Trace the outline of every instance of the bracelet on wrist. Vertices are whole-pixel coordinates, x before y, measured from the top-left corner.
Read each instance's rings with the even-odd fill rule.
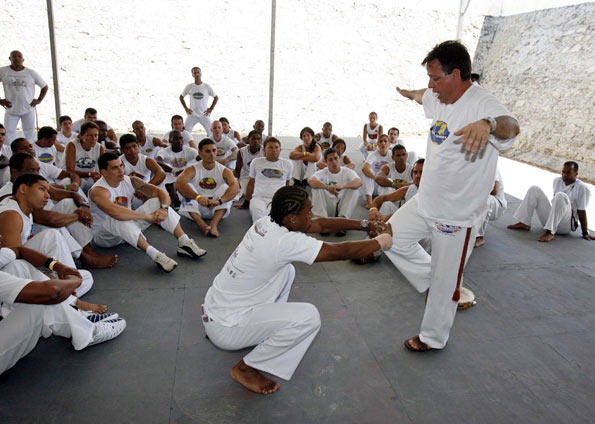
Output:
[[[378,208],[376,207],[372,207],[368,210],[371,212],[374,211],[378,211]]]
[[[49,264],[48,269],[52,271],[54,271],[54,267],[58,264],[58,260],[54,258],[53,258],[54,260]]]
[[[44,265],[45,268],[49,268],[50,265],[53,261],[57,261],[57,259],[53,257],[48,257],[45,262]]]
[[[202,196],[201,195],[197,195],[195,198],[196,201],[200,201],[199,200]]]

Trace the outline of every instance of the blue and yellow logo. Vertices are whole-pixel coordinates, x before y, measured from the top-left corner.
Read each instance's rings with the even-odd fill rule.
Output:
[[[430,130],[430,135],[431,139],[434,144],[440,145],[449,137],[450,133],[448,128],[448,124],[442,121],[436,121]]]
[[[54,156],[49,153],[45,152],[47,153],[43,153],[39,156],[38,157],[39,161],[45,163],[52,163],[54,160]]]

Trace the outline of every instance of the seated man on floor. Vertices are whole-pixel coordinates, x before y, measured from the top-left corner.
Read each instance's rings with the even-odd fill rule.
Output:
[[[155,160],[140,152],[140,146],[135,135],[131,134],[125,134],[120,137],[119,143],[122,154],[120,157],[124,166],[124,173],[128,176],[135,176],[152,185],[159,186],[162,184],[166,177],[165,173]]]
[[[281,144],[279,140],[273,137],[268,137],[264,142],[264,157],[254,159],[251,164],[248,185],[244,204],[248,204],[253,223],[267,214],[274,194],[279,188],[290,185],[293,172],[293,166],[292,161],[284,158],[280,158],[281,148]]]
[[[372,206],[372,198],[374,193],[378,191],[378,184],[375,182],[376,176],[381,169],[383,165],[389,164],[392,160],[389,147],[387,134],[383,134],[378,137],[377,150],[370,153],[366,159],[362,166],[363,180],[363,188],[366,200],[365,208],[368,209]]]
[[[405,146],[405,144],[403,140],[399,138],[400,133],[399,129],[395,127],[391,127],[387,132],[389,140],[390,149],[393,149],[396,145],[400,145]],[[407,164],[412,165],[418,160],[418,156],[415,152],[411,150],[407,150]]]
[[[146,130],[143,121],[137,120],[132,123],[132,127],[139,149],[140,153],[150,158],[155,158],[157,151],[161,148],[168,147],[168,142],[166,140],[162,140],[156,137],[146,134]],[[121,146],[121,137],[120,139],[120,148]]]
[[[27,247],[38,251],[55,259],[71,268],[76,268],[68,243],[62,234],[56,229],[49,229],[33,234],[32,229],[34,211],[43,209],[50,200],[50,186],[43,176],[31,173],[25,173],[16,178],[13,184],[13,196],[5,199],[0,204],[0,236],[2,236],[4,245],[8,247]],[[77,291],[78,296],[82,296],[90,290],[93,284],[93,277],[87,270],[78,270],[84,279]],[[80,309],[98,312],[104,312],[108,309],[103,305],[96,305],[76,299],[76,306]]]
[[[312,190],[312,196],[313,214],[318,217],[337,217],[352,218],[355,207],[357,203],[360,188],[362,184],[361,180],[354,171],[346,167],[342,167],[338,153],[335,149],[331,148],[324,151],[324,157],[328,166],[316,172],[309,178],[308,182]],[[347,233],[340,231],[335,235],[343,236]]]
[[[192,134],[185,129],[184,124],[184,118],[180,115],[173,115],[171,118],[171,126],[172,130],[180,131],[183,137],[184,145],[188,145],[198,151],[198,146],[194,140]],[[164,134],[163,140],[169,140],[171,135],[171,131],[169,131]]]
[[[241,148],[238,153],[234,175],[238,179],[240,186],[241,196],[245,196],[249,179],[250,163],[256,158],[264,156],[262,145],[262,134],[255,130],[251,130],[248,136],[248,142],[249,144]],[[240,205],[239,208],[241,208],[245,205]]]
[[[417,193],[422,176],[425,159],[422,158],[417,160],[411,171],[411,178],[412,184],[405,185],[390,193],[376,197],[373,202],[373,207],[369,209],[369,216],[370,220],[376,220],[387,221],[394,212],[403,204],[413,197]]]
[[[174,206],[178,206],[178,199],[175,188],[175,183],[178,176],[183,172],[186,167],[193,164],[197,161],[198,151],[191,147],[184,144],[181,132],[177,130],[170,131],[169,146],[159,150],[156,156],[156,161],[165,172],[166,176],[164,181],[165,187],[171,198]]]
[[[58,164],[58,152],[64,153],[65,147],[57,143],[57,132],[54,128],[47,126],[39,128],[37,135],[37,140],[33,145],[36,157],[38,161],[45,164],[56,165]]]
[[[84,196],[84,192],[80,189],[80,177],[74,172],[67,171],[57,166],[40,162],[38,162],[40,169],[39,174],[46,178],[53,188],[77,192],[83,196]],[[24,138],[17,138],[12,142],[11,147],[13,154],[22,153],[26,153],[34,157],[35,157],[35,151],[33,146],[29,141]],[[2,195],[1,194],[0,199],[1,201]]]
[[[81,350],[87,347],[113,339],[123,332],[127,322],[114,313],[90,314],[71,307],[71,299],[81,285],[82,279],[77,270],[69,267],[37,251],[21,247],[3,248],[0,236],[0,302],[3,306],[0,316],[0,374],[11,368],[22,358],[34,349],[40,337],[48,338],[52,334],[72,339],[72,344],[75,350]],[[45,267],[56,273],[58,278],[50,279],[34,267]]]
[[[91,243],[93,236],[91,228],[93,220],[86,197],[75,191],[64,190],[50,185],[49,190],[50,200],[43,209],[35,209],[32,214],[34,223],[41,228],[35,228],[35,233],[48,228],[56,228],[64,238],[73,257],[79,258],[85,268],[111,268],[117,261],[117,255],[110,255],[106,256],[100,255],[92,248]],[[19,176],[26,173],[41,174],[39,162],[27,153],[16,153],[11,159],[11,177],[12,181],[16,180]]]
[[[152,224],[157,224],[169,233],[174,235],[178,239],[177,255],[198,258],[207,253],[187,236],[179,224],[180,216],[170,208],[170,198],[166,191],[147,183],[136,177],[129,177],[124,175],[124,167],[121,160],[116,154],[109,152],[102,155],[98,160],[101,177],[89,191],[91,207],[94,217],[94,241],[98,246],[111,247],[126,242],[137,249],[141,249],[166,272],[172,271],[177,265],[175,261],[149,244],[142,232]],[[135,210],[130,207],[136,192],[148,200],[141,206]]]
[[[344,140],[338,137],[332,144],[332,148],[336,151],[339,156],[340,164],[342,167],[346,167],[350,169],[355,169],[355,165],[345,153],[346,149],[346,144]],[[318,169],[323,169],[327,167],[324,156],[323,154],[320,161],[316,165]]]
[[[504,190],[503,180],[498,169],[496,169],[496,174],[493,188],[487,201],[487,207],[488,209],[484,220],[478,228],[474,247],[482,247],[485,243],[485,234],[489,222],[494,221],[502,217],[507,208],[507,201],[505,197]]]
[[[177,179],[176,188],[183,198],[180,210],[180,214],[194,220],[205,236],[220,237],[218,223],[229,215],[233,200],[239,192],[239,185],[231,170],[227,168],[216,160],[217,156],[217,145],[213,140],[206,138],[199,143],[199,154],[202,160],[186,168]],[[211,219],[209,226],[205,223],[204,219]]]
[[[333,134],[333,128],[332,123],[326,121],[323,125],[321,132],[316,134],[314,138],[320,145],[323,151],[329,148],[331,148],[334,142],[339,139],[339,135]]]
[[[80,134],[83,125],[88,122],[96,122],[98,119],[98,113],[96,109],[90,107],[86,109],[84,114],[84,118],[78,120],[72,123],[72,130]],[[108,135],[109,139],[116,143],[117,141],[117,136],[115,132],[111,126],[107,124]]]
[[[381,195],[390,193],[396,190],[411,184],[411,176],[412,166],[407,163],[408,154],[404,146],[401,145],[397,145],[392,148],[392,162],[382,166],[380,170],[376,175],[375,180],[379,187],[378,192]]]
[[[211,138],[215,143],[217,147],[217,161],[221,164],[230,169],[235,169],[236,161],[238,150],[237,144],[235,140],[223,135],[223,130],[221,122],[216,120],[211,123],[211,130],[212,134]]]
[[[98,143],[104,147],[108,151],[117,151],[118,147],[118,142],[111,140],[108,136],[108,126],[106,122],[98,119],[95,123],[98,127],[99,132],[98,137]]]
[[[541,242],[548,242],[553,240],[556,234],[567,234],[577,229],[579,222],[582,230],[582,239],[589,240],[595,239],[589,234],[586,210],[590,199],[590,192],[587,186],[578,178],[578,164],[573,161],[566,161],[563,166],[561,177],[554,178],[553,187],[554,196],[551,203],[539,187],[533,186],[529,189],[514,215],[518,222],[507,227],[511,229],[530,230],[532,216],[535,211],[545,231],[538,239]]]

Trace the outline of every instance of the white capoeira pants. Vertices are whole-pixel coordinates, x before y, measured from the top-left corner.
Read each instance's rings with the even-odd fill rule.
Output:
[[[82,248],[91,242],[93,238],[93,230],[80,222],[76,221],[64,227],[58,228],[57,229],[64,238],[73,257],[77,258],[81,255]],[[73,214],[77,207],[73,199],[63,199],[52,206],[48,205],[46,209],[65,214]],[[36,228],[40,228],[42,230],[48,229],[48,227],[36,225]]]
[[[312,189],[312,200],[313,206],[312,213],[318,217],[337,217],[351,218],[357,203],[359,195],[359,189],[342,189],[337,197],[325,189]]]
[[[24,246],[38,251],[51,257],[55,257],[60,262],[72,268],[77,269],[73,259],[67,242],[57,229],[46,229],[30,238]],[[85,270],[79,269],[79,272],[83,278],[81,285],[76,290],[77,296],[80,297],[87,293],[93,287],[93,279],[91,273]]]
[[[4,121],[4,125],[6,129],[6,142],[9,146],[17,137],[16,130],[19,120],[21,121],[23,133],[25,138],[32,143],[37,139],[35,128],[35,108],[31,108],[30,111],[22,115],[13,115],[5,112]]]
[[[539,220],[546,230],[548,230],[553,234],[567,234],[571,232],[571,226],[572,208],[570,200],[566,194],[561,192],[556,193],[551,204],[544,192],[538,186],[531,186],[528,191],[517,210],[513,215],[518,221],[530,226],[533,213],[535,211]]]
[[[46,338],[52,335],[56,335],[72,339],[72,344],[76,351],[83,349],[92,341],[94,325],[71,306],[71,298],[55,305],[39,305],[16,303],[0,322],[0,374],[15,365],[17,361],[28,354],[36,345],[41,336]],[[48,278],[24,260],[17,260],[3,268],[5,272],[35,281],[44,281]]]
[[[121,244],[125,242],[138,249],[138,241],[141,236],[144,238],[142,232],[150,226],[152,222],[141,220],[135,220],[121,221],[107,216],[97,228],[94,237],[94,241],[98,246],[105,247],[112,247]],[[180,220],[180,216],[170,207],[168,210],[168,217],[159,224],[163,229],[172,235]],[[160,208],[160,200],[157,198],[151,198],[135,211],[147,214],[153,213]]]
[[[244,357],[244,362],[248,365],[259,370],[272,374],[286,380],[290,380],[300,362],[321,328],[320,314],[314,305],[307,303],[287,303],[288,296],[295,276],[295,268],[291,265],[287,265],[274,277],[285,280],[285,286],[275,303],[259,305],[251,308],[241,315],[238,323],[231,327],[222,325],[215,321],[203,319],[205,330],[210,340],[221,349],[232,350],[237,350],[257,345],[249,354]]]
[[[193,114],[187,116],[184,124],[185,130],[191,133],[194,127],[198,123],[200,123],[206,131],[207,137],[212,137],[211,127],[212,121],[209,115],[206,115],[193,113]]]
[[[361,190],[363,190],[363,194],[366,195],[372,196],[375,194],[373,193],[378,193],[379,191],[380,186],[377,184],[373,178],[370,178],[363,174],[362,175],[362,180],[363,186],[362,184]]]
[[[252,220],[253,223],[262,217],[269,214],[272,200],[272,198],[267,198],[253,197],[250,201],[249,209]]]
[[[365,159],[366,161],[368,155],[372,153],[376,150],[376,145],[374,142],[374,149],[372,150],[368,150],[365,144],[362,142],[359,147],[359,149],[363,156],[365,162]]]
[[[223,220],[229,216],[233,199],[230,200],[212,208],[202,206],[194,199],[183,199],[182,204],[179,210],[180,215],[184,216],[190,219],[194,219],[190,216],[190,212],[199,214],[202,219],[212,219],[216,210],[226,210],[222,218]],[[220,184],[213,193],[213,198],[221,198],[229,186],[226,184]],[[193,189],[197,191],[195,186]]]
[[[246,191],[249,180],[249,177],[239,177],[238,180],[240,187],[240,193],[236,196],[236,200],[246,195]]]
[[[452,300],[457,286],[457,281],[461,281],[464,267],[472,251],[471,242],[475,240],[474,228],[467,228],[440,223],[420,216],[417,211],[417,195],[401,206],[388,222],[392,225],[393,245],[385,254],[414,287],[419,293],[429,289],[425,310],[419,335],[421,341],[433,348],[442,349],[447,342],[457,309],[458,300]],[[418,242],[425,238],[431,238],[432,256],[428,254]]]
[[[476,237],[482,237],[484,236],[490,221],[495,221],[501,217],[502,217],[506,209],[497,199],[494,195],[490,195],[487,201],[487,205],[488,209],[484,221],[478,226]]]

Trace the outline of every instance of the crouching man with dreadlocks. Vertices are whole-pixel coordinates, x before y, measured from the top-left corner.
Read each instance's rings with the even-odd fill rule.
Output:
[[[278,390],[281,385],[262,374],[260,370],[289,380],[320,329],[320,316],[315,306],[308,303],[287,302],[295,274],[294,262],[313,263],[357,258],[368,255],[381,248],[388,249],[392,244],[391,235],[383,234],[372,239],[334,243],[323,242],[304,234],[368,229],[368,222],[343,218],[321,218],[312,220],[312,204],[305,189],[295,186],[287,186],[279,189],[273,197],[270,214],[256,221],[227,261],[209,289],[204,302],[203,322],[208,338],[221,349],[236,350],[252,346],[257,346],[231,369],[231,378],[255,393],[269,394]],[[368,231],[377,231],[373,223]]]

